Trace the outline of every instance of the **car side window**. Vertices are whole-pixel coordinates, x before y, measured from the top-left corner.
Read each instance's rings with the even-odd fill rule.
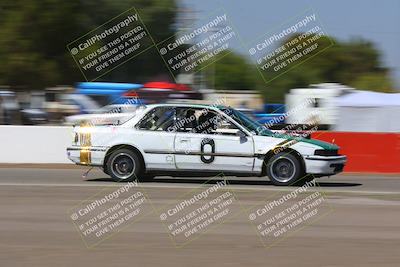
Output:
[[[199,110],[194,108],[183,108],[181,107],[176,109],[176,117],[175,130],[179,132],[192,132],[192,133],[196,132],[196,128],[198,125]]]
[[[177,108],[177,117],[175,127],[177,132],[186,132],[204,134],[214,134],[231,135],[235,135],[239,129],[239,128],[227,119],[221,114],[212,110],[207,109],[193,108]]]
[[[176,110],[172,107],[157,107],[148,112],[144,117],[138,124],[137,128],[141,130],[158,131],[174,131],[175,111]]]

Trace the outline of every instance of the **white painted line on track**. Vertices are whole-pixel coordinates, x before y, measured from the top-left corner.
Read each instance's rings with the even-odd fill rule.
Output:
[[[114,183],[108,184],[101,184],[79,183],[72,183],[68,184],[64,183],[53,183],[55,184],[47,183],[0,183],[0,187],[3,186],[21,186],[56,187],[119,187],[125,185],[123,184]],[[309,190],[312,191],[322,191],[328,193],[344,193],[366,195],[370,194],[375,195],[399,195],[400,197],[400,192],[383,191],[345,190],[338,190],[326,189],[319,187]],[[228,189],[234,190],[253,191],[292,191],[296,188],[292,187],[288,187],[284,188],[280,187],[253,187],[238,185],[228,185]],[[200,184],[197,186],[186,184],[173,184],[175,185],[167,184],[140,184],[139,182],[139,186],[145,188],[158,188],[181,189],[179,188],[195,189],[201,186],[205,186],[204,184]],[[214,184],[210,184],[211,187]]]

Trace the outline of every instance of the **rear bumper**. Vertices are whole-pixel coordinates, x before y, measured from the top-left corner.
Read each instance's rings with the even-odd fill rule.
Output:
[[[325,175],[333,175],[342,172],[345,165],[347,161],[347,157],[345,156],[305,156],[306,173],[311,174],[318,174],[322,176]]]
[[[68,147],[66,151],[67,152],[67,156],[70,160],[76,164],[83,165],[98,166],[102,166],[107,149],[108,148],[100,147]]]

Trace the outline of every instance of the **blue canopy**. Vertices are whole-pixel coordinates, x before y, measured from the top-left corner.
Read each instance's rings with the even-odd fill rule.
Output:
[[[99,82],[80,82],[82,83],[77,83],[76,88],[78,94],[94,96],[101,96],[108,99],[102,104],[106,103],[111,104],[109,103],[116,104],[123,104],[127,101],[123,96],[124,93],[130,90],[136,90],[144,86],[141,84],[121,83]],[[101,100],[96,100],[99,101]]]
[[[144,86],[142,84],[122,83],[99,82],[80,82],[82,83],[78,83],[76,87],[79,93],[86,94],[118,94],[133,89],[138,89]]]

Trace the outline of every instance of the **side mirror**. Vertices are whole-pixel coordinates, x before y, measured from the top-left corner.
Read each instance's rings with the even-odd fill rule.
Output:
[[[240,143],[244,143],[247,142],[247,137],[245,133],[239,130],[235,133],[237,134],[235,135],[240,137]]]

